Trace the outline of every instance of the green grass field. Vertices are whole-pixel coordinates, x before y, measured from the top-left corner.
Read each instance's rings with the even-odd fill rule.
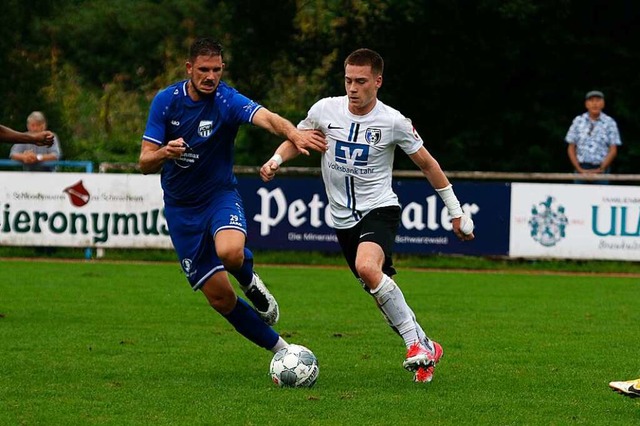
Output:
[[[410,373],[403,370],[404,344],[387,326],[372,301],[344,268],[257,267],[281,305],[282,316],[276,328],[289,341],[310,347],[320,360],[320,377],[313,389],[281,389],[272,384],[267,374],[271,354],[245,341],[207,305],[202,295],[192,293],[177,264],[17,261],[0,261],[0,425],[335,425],[542,424],[627,425],[640,423],[640,400],[627,399],[607,389],[608,381],[640,377],[639,278],[543,274],[402,271],[396,278],[426,331],[444,346],[445,354],[430,384],[413,384]]]

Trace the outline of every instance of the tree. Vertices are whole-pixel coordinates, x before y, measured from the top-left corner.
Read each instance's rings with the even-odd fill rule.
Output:
[[[33,109],[45,109],[53,128],[60,133],[67,157],[100,161],[136,161],[149,104],[155,92],[183,76],[188,46],[196,36],[209,35],[219,38],[225,47],[226,79],[248,96],[295,122],[303,118],[308,108],[319,98],[343,94],[343,58],[355,48],[368,47],[380,52],[385,59],[385,76],[380,98],[412,119],[428,147],[447,170],[570,171],[563,140],[572,118],[583,111],[584,92],[598,88],[607,95],[607,112],[618,121],[624,143],[614,167],[616,172],[637,173],[640,152],[637,116],[640,80],[637,76],[640,4],[634,1],[574,0],[541,1],[525,0],[289,0],[282,1],[176,0],[103,1],[65,0],[23,1],[5,0],[0,18],[0,59],[3,70],[1,107],[4,123],[22,128],[26,115]],[[237,161],[242,164],[260,165],[280,140],[246,125],[239,134]],[[400,168],[414,168],[405,155],[395,156]],[[298,164],[317,166],[317,157],[297,159]]]

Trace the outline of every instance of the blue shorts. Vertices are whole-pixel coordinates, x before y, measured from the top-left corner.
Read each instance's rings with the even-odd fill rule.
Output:
[[[193,206],[187,206],[165,205],[165,215],[171,239],[183,270],[192,288],[196,290],[203,286],[207,279],[217,272],[225,269],[215,250],[214,237],[219,230],[234,229],[246,235],[246,221],[241,198],[236,190],[225,190],[217,193],[210,199],[208,204]]]

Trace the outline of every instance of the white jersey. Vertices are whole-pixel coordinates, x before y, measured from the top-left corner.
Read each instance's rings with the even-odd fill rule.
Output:
[[[365,115],[355,115],[348,111],[348,96],[321,99],[311,107],[306,118],[298,124],[298,129],[318,129],[325,134],[329,149],[322,155],[322,174],[335,228],[344,229],[353,227],[362,217],[375,208],[399,205],[397,196],[392,189],[392,173],[395,148],[397,144],[406,154],[410,155],[418,151],[423,145],[423,141],[413,127],[410,120],[406,118],[398,111],[377,100],[374,109]]]

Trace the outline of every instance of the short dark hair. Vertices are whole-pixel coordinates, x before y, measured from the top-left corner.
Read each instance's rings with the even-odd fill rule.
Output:
[[[189,55],[189,60],[193,63],[198,56],[222,56],[223,50],[221,43],[214,39],[209,37],[203,37],[195,40],[192,44],[190,48]]]
[[[384,68],[384,62],[382,57],[376,52],[370,49],[365,48],[361,48],[356,50],[349,54],[345,60],[344,65],[346,69],[346,65],[366,66],[370,66],[374,74],[382,75]]]

